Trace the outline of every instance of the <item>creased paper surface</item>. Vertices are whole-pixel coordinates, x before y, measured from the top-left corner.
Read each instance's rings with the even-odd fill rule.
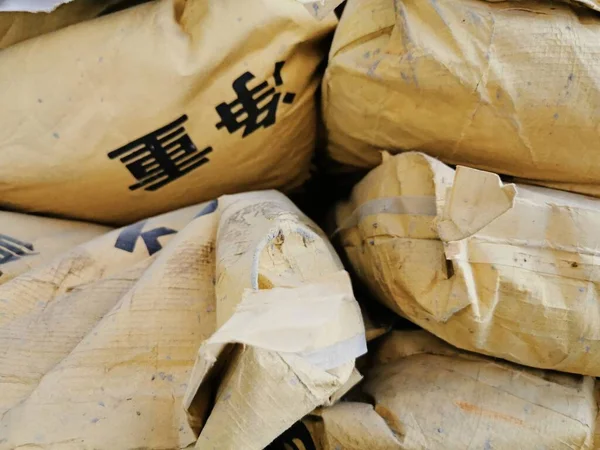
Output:
[[[355,373],[354,359],[366,352],[365,333],[360,310],[353,296],[349,277],[342,269],[341,263],[323,233],[284,196],[274,191],[268,191],[223,197],[220,201],[221,216],[217,241],[217,279],[216,286],[218,331],[200,348],[185,400],[192,424],[202,424],[196,449],[262,449],[293,424],[318,406],[336,401],[340,392],[345,392],[361,378]],[[205,422],[194,413],[197,402],[202,402],[215,379],[219,379],[215,404]]]
[[[364,205],[381,198],[427,196],[436,204],[437,216],[425,215],[418,211],[401,212],[368,210],[356,225],[347,227],[341,231],[345,249],[354,267],[378,298],[395,311],[452,344],[464,349],[494,356],[530,366],[596,376],[600,374],[600,360],[597,356],[600,346],[598,295],[600,201],[586,196],[521,185],[503,185],[496,174],[462,167],[454,171],[436,160],[419,153],[407,153],[384,159],[383,164],[369,173],[354,189],[350,200],[337,207],[338,226],[343,226],[356,210],[365,210]]]
[[[214,243],[217,223],[216,214],[205,213],[207,205],[196,205],[102,235],[0,285],[0,450],[37,448],[64,450],[145,448],[149,449],[184,448],[194,443],[197,438],[188,423],[182,401],[198,347],[216,328],[213,281],[214,275]]]
[[[449,164],[460,164],[516,177],[562,189],[600,196],[600,145],[598,141],[600,118],[597,107],[600,102],[600,67],[597,62],[600,51],[600,4],[595,0],[564,2],[456,0],[349,0],[336,31],[323,84],[323,108],[330,156],[343,165],[358,168],[370,168],[378,165],[380,149],[385,149],[395,154],[406,151],[423,151]]]
[[[3,105],[0,135],[0,158],[8,163],[0,167],[0,206],[27,212],[32,211],[95,222],[120,225],[231,193],[270,188],[290,190],[308,179],[316,132],[316,90],[320,79],[316,71],[325,56],[322,43],[333,30],[337,21],[333,14],[319,22],[309,15],[301,4],[292,0],[211,0],[203,1],[157,0],[87,21],[7,47],[0,52],[0,97]]]

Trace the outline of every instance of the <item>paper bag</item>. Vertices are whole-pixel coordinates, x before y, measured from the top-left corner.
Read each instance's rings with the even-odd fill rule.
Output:
[[[381,149],[396,153],[409,150],[423,151],[447,163],[463,165],[528,179],[533,182],[600,196],[600,142],[597,138],[600,128],[600,67],[597,62],[600,51],[600,4],[595,0],[563,2],[456,0],[349,0],[336,32],[323,85],[323,109],[328,135],[330,157],[346,165],[363,168],[377,166]]]
[[[530,369],[459,351],[423,331],[395,332],[385,337],[374,358],[374,367],[367,373],[362,390],[373,399],[375,411],[382,417],[401,444],[401,449],[462,449],[475,448],[506,449],[573,448],[588,449],[592,448],[597,410],[594,394],[594,379],[586,376],[575,376],[553,372]]]
[[[221,214],[217,238],[216,287],[216,316],[219,330],[200,347],[185,399],[192,425],[201,430],[196,445],[198,449],[235,449],[260,450],[293,424],[318,406],[332,403],[361,379],[354,369],[354,359],[366,352],[365,332],[359,308],[353,296],[350,280],[333,249],[321,231],[286,198],[278,192],[268,191],[221,197],[219,209]],[[206,420],[201,413],[211,390],[216,400]]]
[[[111,228],[88,223],[55,219],[51,218],[0,211],[0,284],[4,283],[18,275],[40,265],[50,262],[54,257],[76,246],[108,232]]]
[[[344,402],[316,411],[282,435],[268,450],[304,449],[309,450],[456,450],[476,448],[506,450],[518,448],[524,450],[569,448],[592,449],[597,413],[593,378],[527,368],[460,351],[424,331],[396,331],[384,337],[373,356],[372,367],[367,371],[360,390],[373,403]]]
[[[264,188],[291,189],[306,180],[315,139],[316,116],[314,92],[320,79],[316,70],[324,55],[323,42],[336,23],[335,15],[318,22],[297,1],[263,0],[164,0],[152,2],[89,21],[8,48],[0,53],[0,95],[2,102],[0,141],[0,206],[108,223],[123,224],[226,194]]]
[[[214,292],[214,244],[217,222],[214,204],[190,207],[109,233],[74,249],[51,263],[21,275],[0,286],[0,449],[40,448],[49,449],[168,449],[184,448],[195,443],[196,435],[189,425],[182,401],[198,347],[216,330]]]
[[[600,313],[597,295],[599,250],[600,200],[585,196],[542,188],[502,183],[497,175],[460,166],[456,172],[435,159],[419,153],[405,153],[394,157],[386,156],[382,165],[370,172],[353,190],[351,199],[337,208],[337,220],[345,250],[356,271],[377,297],[391,309],[457,347],[502,358],[529,366],[596,376],[600,375]]]

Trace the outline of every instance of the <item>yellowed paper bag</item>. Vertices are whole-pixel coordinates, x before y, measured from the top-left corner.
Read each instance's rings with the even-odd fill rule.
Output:
[[[110,228],[93,224],[42,217],[1,211],[0,216],[0,284],[6,282],[14,277],[35,267],[49,262],[58,255],[76,246],[108,232]]]
[[[282,435],[268,450],[300,449],[313,450],[453,450],[478,448],[503,450],[566,449],[592,449],[597,417],[593,378],[527,368],[460,351],[424,331],[396,331],[384,337],[373,356],[371,369],[367,371],[361,390],[373,403],[344,402],[316,411]]]
[[[597,297],[600,212],[600,200],[575,194],[530,186],[503,184],[496,174],[460,167],[456,172],[435,159],[419,153],[406,153],[395,157],[386,156],[382,165],[370,172],[354,189],[350,200],[337,208],[337,220],[348,256],[359,275],[388,307],[452,344],[464,349],[499,357],[529,366],[596,376],[600,375],[600,316]]]
[[[34,268],[0,287],[0,296],[3,300],[3,313],[0,317],[0,325],[33,310],[42,310],[54,297],[67,293],[76,288],[117,274],[132,267],[157,253],[172,239],[175,234],[192,220],[197,214],[201,215],[216,210],[216,202],[196,205],[147,219],[107,233],[73,248],[56,257],[46,264]]]
[[[336,32],[323,85],[323,110],[328,133],[330,155],[339,162],[356,167],[375,167],[379,160],[378,151],[384,149],[394,153],[410,150],[423,151],[452,164],[462,164],[568,190],[600,195],[600,111],[600,67],[597,62],[600,51],[600,6],[596,0],[560,2],[457,0],[349,0]]]
[[[221,197],[219,207],[221,215],[217,238],[216,287],[217,323],[221,328],[200,348],[185,400],[192,424],[201,429],[196,449],[262,449],[281,433],[318,406],[333,403],[361,378],[354,370],[354,359],[366,352],[365,332],[359,308],[353,296],[350,280],[333,249],[321,231],[284,196],[275,190]],[[207,420],[197,413],[197,403],[204,404],[216,377],[216,400]]]
[[[122,224],[229,193],[274,187],[284,189],[295,187],[307,179],[314,144],[316,115],[314,93],[320,78],[316,71],[324,55],[323,41],[336,24],[335,15],[318,22],[298,2],[289,0],[211,0],[207,1],[159,0],[69,27],[6,49],[0,53],[0,95],[2,102],[0,141],[0,204],[27,211],[45,212],[99,222]]]
[[[375,410],[386,422],[400,442],[402,449],[466,449],[471,448],[510,449],[569,448],[588,449],[592,448],[597,410],[594,394],[594,380],[590,377],[569,375],[530,369],[458,351],[423,331],[410,332],[395,332],[383,338],[384,342],[376,354],[374,366],[366,376],[363,391],[374,399]]]
[[[214,205],[199,205],[170,213],[104,235],[69,252],[49,264],[23,274],[0,286],[0,449],[24,448],[75,449],[183,448],[195,443],[196,436],[188,424],[182,400],[199,345],[216,330],[214,295],[214,245],[217,221]]]

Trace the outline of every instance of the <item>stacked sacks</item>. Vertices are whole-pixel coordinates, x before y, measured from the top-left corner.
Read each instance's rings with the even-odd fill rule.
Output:
[[[320,450],[364,450],[391,450],[500,449],[567,448],[588,449],[597,448],[594,442],[597,414],[593,378],[528,368],[461,351],[447,344],[424,331],[395,331],[385,337],[372,356],[372,366],[366,373],[360,389],[370,402],[342,402],[330,408],[322,408],[295,425],[272,446],[270,450],[297,448]]]
[[[0,52],[0,95],[4,107],[0,135],[0,205],[29,212],[47,213],[105,223],[125,224],[149,216],[230,193],[273,187],[289,190],[306,180],[316,134],[315,90],[319,82],[317,68],[324,56],[323,41],[336,25],[335,15],[318,22],[299,2],[285,0],[211,0],[207,1],[158,0],[81,23],[8,47]]]
[[[392,157],[386,156],[382,165],[370,172],[354,189],[350,200],[337,208],[337,220],[345,250],[354,268],[379,299],[396,312],[457,347],[502,358],[528,366],[596,376],[600,375],[600,340],[598,332],[600,320],[597,298],[600,200],[548,189],[501,183],[496,174],[460,167],[455,171],[436,160],[420,153],[406,153]]]
[[[272,191],[226,197],[207,204],[197,205],[142,221],[94,238],[0,285],[0,449],[35,447],[53,449],[188,448],[215,448],[208,439],[212,438],[220,449],[236,448],[261,449],[281,432],[318,406],[333,403],[359,380],[353,360],[365,351],[364,326],[346,274],[322,232],[299,212],[283,195]],[[284,374],[290,383],[274,384]],[[233,428],[231,418],[240,418]],[[243,403],[253,396],[252,404]]]
[[[349,0],[336,32],[323,85],[323,107],[331,157],[344,164],[357,167],[375,167],[379,160],[378,150],[385,149],[395,153],[410,150],[423,151],[448,163],[465,165],[528,179],[539,184],[600,196],[600,145],[598,139],[600,120],[600,67],[596,62],[600,53],[600,4],[595,0],[575,0],[571,2],[454,0]]]

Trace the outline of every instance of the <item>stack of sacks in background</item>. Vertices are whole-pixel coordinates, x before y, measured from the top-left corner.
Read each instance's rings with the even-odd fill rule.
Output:
[[[375,343],[363,361],[365,380],[361,385],[355,359],[366,352],[364,324],[347,273],[321,230],[280,193],[263,191],[221,197],[218,202],[197,203],[226,194],[273,187],[288,190],[305,182],[316,136],[315,90],[326,38],[336,25],[331,10],[339,3],[313,0],[158,0],[112,13],[128,2],[77,0],[56,10],[39,28],[28,26],[31,16],[0,16],[0,49],[0,121],[0,207],[126,227],[114,230],[105,226],[7,213],[0,220],[0,449],[39,447],[61,449],[179,448],[260,450],[280,436],[270,448],[340,449],[599,448],[594,376],[600,375],[600,317],[596,293],[600,200],[548,189],[502,183],[496,172],[572,191],[599,194],[600,160],[595,154],[599,123],[599,5],[593,0],[549,5],[543,2],[487,2],[480,0],[350,0],[336,35],[324,84],[323,107],[330,157],[348,166],[367,168],[379,164],[381,148],[395,153],[356,185],[349,200],[336,207],[337,230],[351,267],[384,305],[425,330],[392,332]],[[415,148],[445,161],[493,171],[449,167]]]
[[[320,406],[334,404],[361,379],[354,360],[366,352],[364,323],[348,275],[324,234],[283,195],[271,190],[220,197],[219,202],[197,203],[225,194],[272,187],[288,190],[306,181],[316,135],[315,91],[320,81],[318,67],[325,55],[327,39],[337,20],[321,10],[317,21],[301,3],[291,0],[207,1],[159,0],[113,12],[132,2],[75,0],[48,15],[0,14],[0,94],[3,106],[0,112],[0,208],[124,226],[120,229],[15,213],[0,213],[0,449],[30,448],[69,449],[187,448],[260,450],[296,422]]]
[[[336,207],[336,221],[346,255],[359,278],[369,286],[375,297],[396,313],[462,350],[449,348],[424,332],[393,334],[387,338],[367,375],[362,390],[373,401],[376,415],[369,414],[394,445],[373,448],[430,449],[435,448],[557,448],[592,448],[597,413],[593,377],[600,376],[600,349],[598,292],[600,199],[545,188],[502,183],[496,174],[460,166],[455,170],[422,153],[410,152],[395,156],[384,154],[383,162],[354,187],[350,199]],[[336,409],[322,413],[318,422],[326,442],[343,442],[341,435],[354,436],[363,443],[376,438],[364,430],[352,435],[350,418],[361,416],[357,411]],[[471,354],[466,351],[510,361],[522,366]]]
[[[599,106],[600,5],[594,1],[553,2],[458,0],[349,0],[335,35],[323,86],[323,110],[330,157],[347,168],[376,168],[354,187],[349,200],[336,206],[336,222],[342,245],[354,272],[387,307],[425,330],[390,333],[374,345],[364,383],[346,398],[350,401],[314,412],[285,433],[273,448],[348,449],[483,449],[599,448],[595,376],[600,376],[600,311],[597,298],[600,200],[551,189],[502,183],[498,174],[521,178],[529,183],[600,196]],[[436,160],[465,166],[455,170]]]
[[[326,55],[326,40],[337,24],[333,13],[319,21],[295,0],[208,0],[204,1],[156,0],[84,21],[0,49],[0,122],[0,204],[2,208],[119,225],[231,193],[270,188],[289,190],[306,181],[316,137],[316,110],[315,91],[321,79],[317,68]],[[82,0],[63,6],[74,14],[55,27],[59,28],[70,21],[89,18],[107,11]],[[13,29],[22,28],[11,13],[0,13],[0,20],[14,21]],[[62,14],[62,6],[49,16]],[[121,3],[106,1],[102,5]]]
[[[286,197],[274,190],[226,196],[215,202],[188,207],[103,234],[63,253],[47,263],[32,264],[32,268],[0,286],[0,448],[113,449],[144,448],[261,449],[296,422],[319,406],[334,403],[361,378],[354,367],[355,359],[366,351],[364,327],[348,276],[322,231],[299,211]]]
[[[348,167],[372,168],[380,162],[380,149],[396,153],[408,150],[422,151],[451,164],[459,164],[525,179],[546,186],[600,196],[600,64],[600,4],[596,0],[548,1],[420,0],[348,0],[335,35],[323,84],[323,115],[327,129],[329,156]]]

